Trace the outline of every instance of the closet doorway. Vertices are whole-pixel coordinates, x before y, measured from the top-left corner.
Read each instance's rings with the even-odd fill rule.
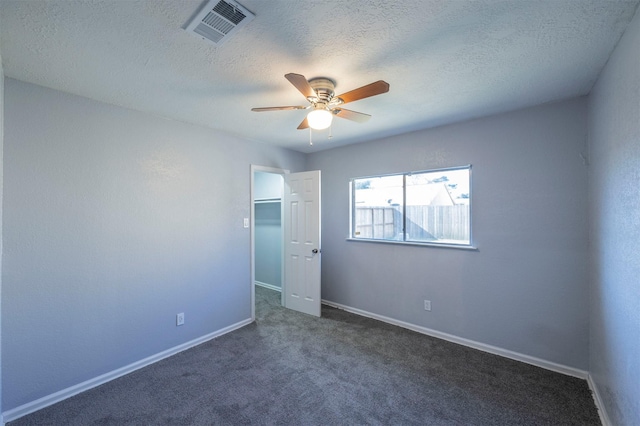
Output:
[[[252,257],[251,286],[251,299],[252,319],[255,320],[255,284],[281,292],[281,303],[284,307],[283,283],[284,279],[283,248],[284,233],[283,228],[283,211],[282,198],[284,186],[284,176],[287,170],[251,165],[251,198],[252,202],[251,217],[251,243]]]

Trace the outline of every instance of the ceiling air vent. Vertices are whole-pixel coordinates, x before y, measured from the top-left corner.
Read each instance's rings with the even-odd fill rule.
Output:
[[[187,25],[186,31],[204,40],[206,40],[216,45],[220,45],[227,40],[241,28],[254,19],[255,15],[238,3],[232,0],[209,0]]]

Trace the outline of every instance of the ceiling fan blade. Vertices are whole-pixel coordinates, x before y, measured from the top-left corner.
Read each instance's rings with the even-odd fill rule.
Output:
[[[317,95],[313,88],[310,86],[307,80],[303,75],[292,73],[285,74],[285,78],[301,92],[305,98],[313,97],[317,97]]]
[[[251,110],[255,112],[273,111],[282,110],[296,110],[309,108],[306,106],[281,106],[279,107],[270,107],[252,108]]]
[[[360,123],[367,122],[371,117],[371,115],[358,112],[341,108],[335,108],[333,111],[336,116],[343,118]]]
[[[304,119],[297,128],[299,130],[301,130],[309,128],[309,126],[307,118],[305,117]]]
[[[350,91],[338,96],[345,103],[351,102],[388,92],[389,90],[389,84],[382,80],[380,80],[375,82]]]

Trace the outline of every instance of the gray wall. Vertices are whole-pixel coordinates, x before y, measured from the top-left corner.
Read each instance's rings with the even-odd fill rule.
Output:
[[[613,425],[640,425],[640,191],[638,187],[640,171],[640,16],[637,12],[601,74],[590,96],[589,105],[589,137],[590,157],[589,180],[591,255],[591,304],[590,365],[591,375]]]
[[[272,173],[256,172],[254,178],[254,196],[256,200],[265,199],[277,199],[277,202],[255,203],[255,280],[277,287],[281,287],[282,277],[282,246],[281,199],[283,184],[283,179],[281,175]]]
[[[257,171],[256,170],[254,178],[254,197],[256,200],[265,199],[281,199],[283,189],[283,179],[281,174]]]
[[[4,133],[4,75],[1,55],[0,58],[0,421],[2,421],[3,404],[2,403],[2,339],[2,273],[2,251],[3,243],[2,233],[3,191],[3,178],[4,174],[3,169],[4,163],[3,159]]]
[[[250,163],[299,171],[304,169],[305,156],[219,134],[211,130],[160,118],[6,78],[5,138],[4,261],[2,276],[3,410],[8,410],[160,352],[250,318],[250,236],[242,221],[250,212]],[[175,327],[175,317],[177,312],[185,312],[185,326]]]
[[[586,98],[519,111],[492,117],[312,154],[308,157],[308,169],[322,170],[323,241],[322,298],[333,302],[568,366],[586,370],[588,366],[587,199],[587,171],[581,155],[586,155]],[[353,177],[457,166],[472,164],[473,238],[478,251],[347,241],[349,220],[348,180]],[[432,312],[423,310],[423,298],[432,300]]]

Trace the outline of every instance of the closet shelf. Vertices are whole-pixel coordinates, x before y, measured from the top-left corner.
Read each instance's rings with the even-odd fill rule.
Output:
[[[256,199],[253,201],[257,204],[274,203],[280,203],[282,199],[278,198],[265,198],[263,199]]]

